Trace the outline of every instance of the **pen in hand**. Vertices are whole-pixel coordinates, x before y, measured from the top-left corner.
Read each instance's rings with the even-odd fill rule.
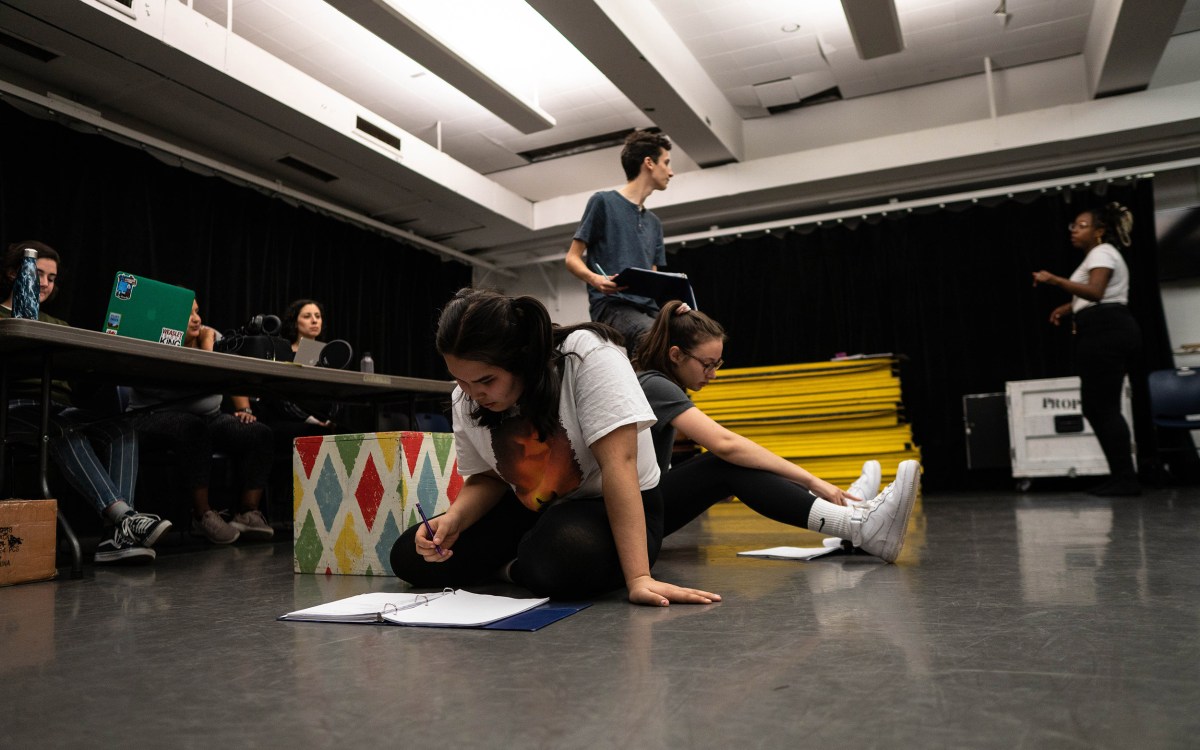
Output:
[[[419,500],[415,504],[430,541],[433,542],[435,536],[428,519]],[[446,554],[439,545],[435,544],[435,549],[439,556],[443,556]]]

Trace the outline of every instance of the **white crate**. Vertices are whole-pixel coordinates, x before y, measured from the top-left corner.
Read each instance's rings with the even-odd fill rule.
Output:
[[[1006,382],[1012,463],[1012,477],[1019,478],[1108,475],[1109,471],[1105,457],[1090,425],[1081,415],[1080,378],[1072,377]],[[1131,430],[1131,450],[1136,454],[1132,439],[1132,415],[1130,403],[1130,386],[1126,378],[1122,393],[1122,412]],[[1071,422],[1082,423],[1082,431],[1068,431]]]

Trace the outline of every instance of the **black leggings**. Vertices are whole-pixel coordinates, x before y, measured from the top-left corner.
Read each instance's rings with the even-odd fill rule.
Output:
[[[621,588],[626,583],[602,497],[562,501],[540,512],[529,511],[510,490],[482,519],[461,533],[453,548],[454,555],[444,562],[427,562],[416,553],[414,540],[419,524],[407,529],[394,544],[389,558],[396,576],[419,588],[456,588],[490,578],[513,559],[512,580],[537,595],[566,599],[587,598]],[[661,547],[662,535],[661,497],[657,488],[641,491],[646,517],[648,562],[653,565]]]
[[[235,463],[239,487],[249,490],[265,489],[273,458],[272,433],[262,422],[244,423],[232,414],[222,414],[203,416],[186,412],[165,410],[142,413],[137,416],[134,423],[140,436],[165,445],[176,452],[179,476],[189,490],[210,486],[213,451],[227,453]]]
[[[1081,399],[1083,415],[1087,419],[1099,441],[1113,477],[1132,477],[1134,472],[1131,454],[1130,430],[1121,412],[1121,395],[1123,380],[1131,361],[1141,350],[1141,334],[1139,326],[1124,304],[1104,304],[1083,309],[1075,315],[1077,366],[1081,380]]]
[[[806,527],[812,504],[817,498],[805,488],[772,472],[733,465],[709,452],[688,460],[664,474],[659,487],[662,493],[664,510],[664,536],[673,533],[700,515],[715,503],[734,494],[746,505],[758,513],[773,520],[799,527]]]

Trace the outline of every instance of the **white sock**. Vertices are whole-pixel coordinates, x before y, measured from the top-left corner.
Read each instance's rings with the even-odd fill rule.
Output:
[[[103,510],[105,519],[114,524],[127,514],[133,512],[133,508],[122,500],[118,500]]]
[[[850,539],[850,529],[849,525],[850,509],[816,498],[813,503],[808,517],[807,528],[816,532],[845,539]]]

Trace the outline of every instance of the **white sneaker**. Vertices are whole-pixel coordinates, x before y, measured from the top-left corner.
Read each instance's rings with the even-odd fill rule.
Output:
[[[865,551],[890,563],[896,560],[902,548],[909,519],[917,494],[919,479],[919,463],[913,459],[899,463],[895,481],[871,501],[851,508],[850,526],[852,543]]]
[[[265,540],[273,538],[274,530],[266,521],[264,516],[258,509],[235,514],[229,525],[238,530],[244,540],[257,539]]]
[[[881,481],[881,467],[879,462],[875,460],[869,460],[863,463],[861,476],[851,484],[847,491],[851,495],[861,499],[858,501],[847,501],[850,506],[865,504],[878,495]]]
[[[192,535],[197,536],[202,536],[214,544],[230,544],[239,538],[240,532],[215,511],[209,510],[200,519],[192,518]]]

